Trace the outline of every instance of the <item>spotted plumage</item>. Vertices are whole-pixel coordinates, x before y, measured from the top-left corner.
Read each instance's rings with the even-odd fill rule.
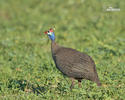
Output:
[[[82,53],[74,49],[68,48],[61,46],[58,45],[55,41],[55,33],[54,35],[53,29],[48,30],[50,31],[45,32],[47,35],[48,33],[48,35],[51,40],[51,47],[52,57],[54,61],[57,68],[65,75],[71,78],[72,81],[71,90],[74,85],[74,79],[78,80],[79,83],[79,87],[81,87],[81,80],[84,79],[90,80],[96,83],[97,83],[98,86],[101,86],[101,84],[98,77],[98,73],[97,75],[95,64],[91,57],[84,53]]]

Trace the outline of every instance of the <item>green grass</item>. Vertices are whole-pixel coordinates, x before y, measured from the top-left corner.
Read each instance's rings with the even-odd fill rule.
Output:
[[[0,0],[0,100],[37,100],[41,99],[56,100],[117,100],[123,100],[125,97],[125,19],[124,17],[125,15],[124,10],[125,12],[124,0],[119,1],[117,0],[96,0],[98,1],[90,0],[30,0]],[[51,57],[50,42],[47,37],[42,33],[47,29],[51,27],[51,26],[55,26],[56,40],[59,44],[64,46],[73,48],[86,53],[90,55],[95,61],[98,74],[102,84],[102,87],[97,87],[95,83],[85,80],[82,81],[82,87],[80,90],[76,84],[74,88],[71,92],[69,86],[70,88],[71,81],[66,77],[64,78],[62,74],[57,70]],[[122,10],[118,12],[106,12],[104,7],[108,7],[111,6],[114,8],[119,8]]]

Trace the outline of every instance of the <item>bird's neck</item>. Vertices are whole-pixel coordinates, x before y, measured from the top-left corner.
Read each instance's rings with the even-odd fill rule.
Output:
[[[55,41],[51,41],[51,50],[53,54],[57,52],[56,51],[59,49],[59,46]]]

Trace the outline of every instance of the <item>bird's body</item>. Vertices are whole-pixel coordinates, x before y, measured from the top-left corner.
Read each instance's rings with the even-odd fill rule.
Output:
[[[79,84],[80,87],[81,80],[84,79],[90,80],[97,83],[98,86],[102,85],[101,84],[98,77],[98,73],[97,75],[95,64],[91,57],[84,53],[82,53],[74,49],[70,48],[63,47],[58,45],[55,41],[56,40],[52,40],[51,45],[51,50],[53,59],[57,68],[65,75],[71,78],[72,80],[72,82],[71,89],[74,85],[74,81],[73,81],[74,79],[78,80]]]

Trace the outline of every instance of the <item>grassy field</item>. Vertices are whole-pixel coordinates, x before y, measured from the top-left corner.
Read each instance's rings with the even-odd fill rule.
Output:
[[[91,0],[36,0],[0,0],[0,100],[45,100],[43,99],[52,100],[125,100],[125,15],[125,11],[124,0],[95,0],[97,1]],[[90,55],[95,61],[98,74],[102,84],[102,87],[97,87],[95,83],[85,80],[82,81],[82,88],[79,89],[77,84],[71,92],[70,89],[71,81],[67,77],[63,77],[63,75],[57,70],[51,57],[50,42],[43,32],[54,25],[55,27],[56,41],[61,45],[66,47],[70,47],[86,53]],[[120,11],[107,12],[106,10],[110,5],[114,8],[120,8]]]

